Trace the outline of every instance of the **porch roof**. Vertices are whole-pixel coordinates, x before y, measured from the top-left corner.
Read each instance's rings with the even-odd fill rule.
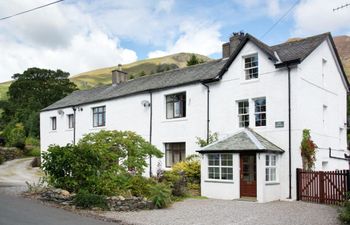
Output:
[[[285,151],[265,138],[251,129],[249,128],[245,128],[242,130],[235,134],[206,146],[196,152],[203,154],[204,153],[227,152],[269,152],[282,153]]]

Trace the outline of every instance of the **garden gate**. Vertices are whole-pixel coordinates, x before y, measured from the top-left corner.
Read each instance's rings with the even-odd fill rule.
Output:
[[[349,170],[329,171],[305,171],[301,169],[297,169],[297,200],[307,201],[311,202],[329,204],[339,204],[347,199],[347,192],[349,191],[350,183],[349,174],[350,176]]]

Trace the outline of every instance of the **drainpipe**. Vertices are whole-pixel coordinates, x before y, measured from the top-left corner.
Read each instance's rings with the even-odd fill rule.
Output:
[[[76,108],[77,110],[76,106],[74,106],[72,107],[73,111],[73,145],[75,145],[76,141]]]
[[[289,197],[287,198],[291,199],[292,197],[292,174],[291,157],[291,85],[290,74],[291,72],[290,65],[287,65],[288,73],[288,140],[289,144],[288,148],[289,156]]]
[[[207,143],[209,143],[210,133],[210,116],[209,112],[210,113],[209,109],[210,99],[210,89],[208,85],[204,83],[201,84],[204,85],[207,89]]]
[[[149,135],[149,143],[152,144],[152,127],[153,113],[152,94],[152,92],[150,92],[150,105],[149,103],[150,109],[150,117],[149,132],[150,132]],[[149,176],[152,177],[152,157],[150,154],[149,159],[149,168],[150,166]]]

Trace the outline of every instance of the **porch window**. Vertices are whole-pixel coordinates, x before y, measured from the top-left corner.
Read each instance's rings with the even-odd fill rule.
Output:
[[[265,162],[266,170],[265,168],[266,173],[265,176],[265,180],[268,182],[272,182],[277,181],[277,175],[276,177],[277,169],[276,162],[277,160],[277,156],[272,154],[268,154],[270,155],[266,155]]]
[[[69,129],[74,128],[74,115],[73,114],[69,114],[68,116],[67,114],[68,120],[68,127]]]
[[[57,130],[57,118],[55,117],[51,117],[51,129],[53,130]]]
[[[223,154],[208,154],[208,179],[227,180],[233,180],[233,165],[232,154],[228,154],[227,153]]]
[[[238,101],[238,111],[239,123],[239,127],[249,127],[249,102],[248,100],[244,100],[242,101]]]
[[[266,126],[266,98],[259,98],[254,100],[255,106],[255,126]]]
[[[169,119],[177,118],[186,117],[186,93],[184,92],[182,93],[181,93],[169,95],[166,96],[166,118]]]
[[[102,107],[98,107],[92,108],[93,114],[93,127],[98,127],[105,126],[105,121],[106,113],[105,109],[106,107],[104,106],[100,106]]]
[[[184,160],[186,156],[185,153],[185,142],[180,142],[182,143],[166,143],[165,146],[165,150],[166,156],[165,154],[166,167],[170,167],[174,165],[176,163]]]
[[[258,78],[258,55],[256,54],[244,58],[245,68],[245,79],[248,80]]]

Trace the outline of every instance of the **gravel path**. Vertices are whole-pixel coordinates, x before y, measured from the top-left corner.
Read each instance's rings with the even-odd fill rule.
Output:
[[[173,206],[167,209],[146,211],[130,212],[125,212],[121,213],[111,212],[104,213],[104,216],[115,219],[119,219],[128,223],[140,225],[183,225],[188,224],[209,225],[237,225],[280,225],[284,224],[297,225],[339,225],[337,218],[337,208],[331,206],[307,203],[303,202],[289,202],[283,201],[267,203],[260,203],[237,201],[231,201],[208,199],[189,199],[182,202],[175,203]]]
[[[26,190],[26,180],[30,183],[37,182],[40,176],[40,168],[31,168],[30,163],[34,158],[23,158],[21,159],[17,159],[5,162],[4,164],[0,165],[0,193],[13,194],[17,194],[25,190]]]

